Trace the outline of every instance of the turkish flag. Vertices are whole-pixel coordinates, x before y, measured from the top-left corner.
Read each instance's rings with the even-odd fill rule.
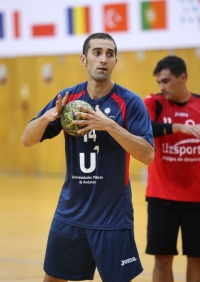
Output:
[[[103,8],[104,10],[104,28],[105,32],[112,32],[127,31],[128,27],[127,21],[128,23],[127,14],[127,3],[119,3],[121,4],[106,5],[105,4]]]

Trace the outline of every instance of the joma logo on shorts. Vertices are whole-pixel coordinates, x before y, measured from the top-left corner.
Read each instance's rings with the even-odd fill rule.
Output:
[[[135,257],[134,257],[124,260],[121,261],[121,265],[124,266],[126,264],[128,264],[137,260]]]

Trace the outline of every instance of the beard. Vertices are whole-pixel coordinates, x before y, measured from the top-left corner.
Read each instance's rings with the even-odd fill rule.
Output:
[[[95,81],[100,82],[106,81],[110,76],[110,72],[109,70],[107,71],[103,71],[96,69],[92,68],[88,63],[87,58],[86,61],[86,66],[88,73]]]
[[[108,79],[109,75],[107,73],[106,75],[102,74],[91,74],[90,72],[90,74],[94,80],[99,82],[106,81]]]
[[[106,71],[96,70],[88,68],[88,70],[87,68],[89,74],[95,81],[100,82],[106,81],[110,76],[110,71]]]

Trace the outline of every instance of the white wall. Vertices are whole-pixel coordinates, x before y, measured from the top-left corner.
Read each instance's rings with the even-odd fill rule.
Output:
[[[0,57],[8,57],[40,55],[66,54],[71,53],[81,53],[83,41],[88,34],[77,29],[74,34],[70,35],[68,31],[69,25],[69,18],[66,11],[70,8],[75,9],[87,6],[90,10],[88,19],[90,28],[89,33],[98,32],[108,32],[113,36],[116,41],[119,51],[188,48],[196,48],[200,47],[200,1],[196,0],[123,0],[98,0],[94,1],[88,0],[24,0],[0,0]],[[33,36],[31,28],[35,25],[51,25],[53,30],[52,35],[44,36]],[[148,29],[144,30],[142,27],[142,6],[145,2],[149,4],[149,8],[145,15],[147,22],[151,25],[157,22],[158,28]],[[85,22],[80,13],[76,15],[79,28],[84,26]],[[18,12],[18,18],[14,23],[14,13]],[[158,3],[163,7],[163,11],[157,7]],[[159,27],[159,22],[162,19],[164,23]]]

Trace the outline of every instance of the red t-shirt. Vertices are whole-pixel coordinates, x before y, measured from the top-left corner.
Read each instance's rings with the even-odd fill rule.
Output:
[[[159,137],[154,137],[156,150],[154,161],[148,166],[148,181],[146,193],[146,197],[153,197],[168,200],[187,202],[200,202],[200,140],[192,135],[189,135],[178,132],[173,134],[169,134]],[[152,121],[155,121],[163,123],[176,123],[198,125],[200,126],[200,95],[191,94],[189,101],[185,104],[181,106],[165,99],[162,94],[151,94],[144,99],[145,104],[149,112]]]

